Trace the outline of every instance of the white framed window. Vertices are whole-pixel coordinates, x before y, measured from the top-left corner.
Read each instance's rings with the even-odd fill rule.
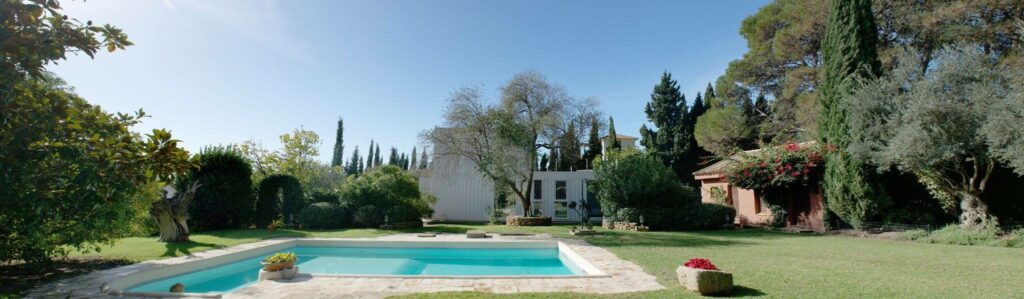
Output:
[[[564,219],[568,218],[567,186],[567,181],[555,181],[555,189],[554,212],[554,218],[560,219]]]

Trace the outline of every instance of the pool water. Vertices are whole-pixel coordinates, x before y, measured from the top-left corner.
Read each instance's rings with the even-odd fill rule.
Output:
[[[302,273],[358,275],[465,276],[553,276],[582,275],[586,273],[558,252],[558,248],[503,249],[485,248],[380,248],[358,247],[312,247],[300,246],[289,249],[300,257],[297,265]],[[138,292],[167,292],[174,283],[183,283],[187,293],[229,292],[257,281],[262,256],[234,262],[141,284],[127,290]]]

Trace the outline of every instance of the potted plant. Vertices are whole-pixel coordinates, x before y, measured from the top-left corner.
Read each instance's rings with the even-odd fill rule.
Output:
[[[263,259],[261,263],[263,266],[263,270],[270,272],[283,270],[284,269],[293,268],[297,260],[297,256],[291,252],[286,253],[278,252]]]
[[[733,287],[733,281],[732,274],[720,270],[707,259],[699,258],[693,258],[677,268],[677,276],[680,283],[689,290],[698,292],[702,295],[726,293],[731,291]]]

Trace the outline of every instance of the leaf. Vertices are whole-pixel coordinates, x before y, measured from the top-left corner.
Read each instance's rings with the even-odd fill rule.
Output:
[[[116,49],[116,45],[112,43],[109,43],[107,47],[108,52],[114,52]]]

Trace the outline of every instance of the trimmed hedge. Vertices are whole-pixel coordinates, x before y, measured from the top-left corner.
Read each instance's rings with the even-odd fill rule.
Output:
[[[302,228],[317,229],[332,229],[345,227],[349,218],[348,211],[336,203],[330,202],[317,202],[302,209],[298,214],[298,219],[299,223]]]
[[[183,190],[194,181],[198,181],[201,186],[197,191],[189,210],[190,219],[188,223],[192,231],[199,231],[241,228],[247,227],[251,218],[254,204],[256,197],[253,192],[253,184],[251,179],[252,168],[249,162],[240,153],[229,147],[208,147],[201,150],[195,157],[199,166],[177,181],[176,190]]]
[[[384,220],[384,214],[375,206],[371,205],[367,205],[357,208],[353,214],[353,221],[355,225],[362,227],[377,227],[383,224]]]
[[[267,177],[260,182],[257,190],[258,198],[255,209],[254,217],[253,221],[257,228],[262,228],[266,227],[275,220],[284,220],[287,222],[295,219],[288,219],[287,215],[295,215],[306,205],[301,184],[294,176],[282,174],[276,174]]]

